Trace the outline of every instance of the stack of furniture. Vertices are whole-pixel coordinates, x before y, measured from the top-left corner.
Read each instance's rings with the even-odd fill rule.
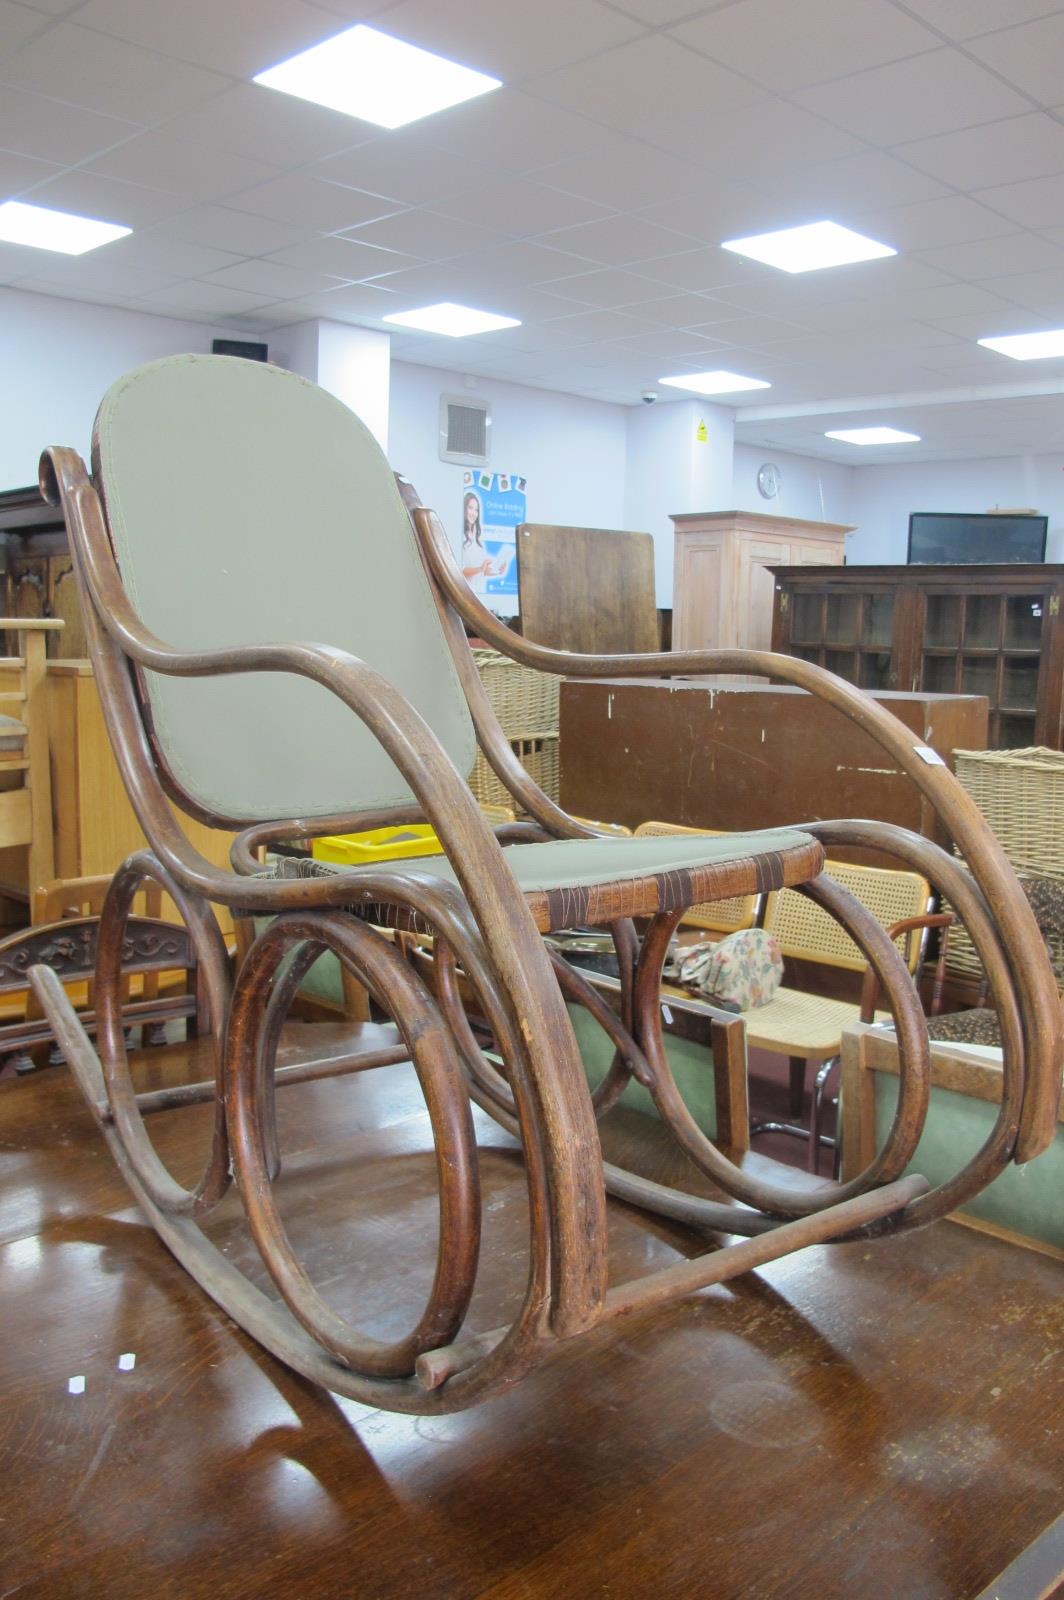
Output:
[[[1064,565],[1021,565],[797,567],[792,564],[774,568],[776,599],[771,648],[822,666],[864,688],[986,695],[990,707],[986,748],[999,749],[1042,745],[1059,751],[1064,743]]]

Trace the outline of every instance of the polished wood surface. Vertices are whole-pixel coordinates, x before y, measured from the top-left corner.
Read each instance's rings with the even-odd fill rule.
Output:
[[[885,757],[873,736],[845,724],[837,711],[811,694],[789,687],[690,680],[655,682],[620,679],[590,682],[564,681],[560,692],[561,804],[569,811],[636,826],[653,818],[699,827],[740,830],[785,826],[820,817],[868,817],[896,824],[945,842],[946,834],[898,762]],[[986,701],[978,696],[924,696],[895,693],[877,695],[875,700],[950,762],[954,748],[980,748],[986,732]]]
[[[1060,1361],[1064,1265],[945,1223],[905,1239],[817,1248],[575,1344],[491,1405],[456,1416],[420,1420],[377,1412],[308,1385],[262,1352],[195,1287],[137,1212],[68,1076],[58,1068],[0,1088],[0,1282],[6,1325],[0,1364],[0,1457],[5,1487],[0,1592],[28,1600],[220,1600],[556,1600],[828,1600],[973,1600],[1059,1514],[1064,1384]],[[361,1324],[379,1331],[401,1324],[431,1272],[435,1177],[431,1129],[411,1069],[400,1068],[298,1086],[281,1095],[282,1203],[320,1284],[345,1278]],[[488,1328],[520,1298],[527,1226],[526,1188],[506,1134],[478,1115],[492,1251],[472,1316]],[[611,1280],[682,1261],[705,1242],[675,1225],[617,1207],[611,1218]],[[619,1107],[605,1123],[606,1146],[657,1179],[709,1192],[651,1121]],[[192,1174],[210,1137],[210,1108],[198,1105],[152,1119],[152,1137],[178,1173]],[[209,1071],[207,1044],[137,1057],[137,1087],[173,1085]],[[231,1200],[211,1221],[212,1234],[251,1268],[254,1252]],[[318,1051],[343,1050],[342,1032],[313,1029]],[[388,1256],[403,1263],[401,1275],[378,1270]],[[284,1047],[307,1053],[296,1026]]]
[[[773,589],[772,567],[781,564],[843,564],[849,526],[733,510],[717,512],[674,514],[673,648],[680,650],[728,647],[768,649],[772,635]],[[571,640],[566,647],[577,648]]]
[[[517,531],[517,560],[521,625],[524,636],[545,645],[591,652],[652,651],[658,648],[659,628],[655,597],[654,544],[651,534],[569,526],[522,524]]]

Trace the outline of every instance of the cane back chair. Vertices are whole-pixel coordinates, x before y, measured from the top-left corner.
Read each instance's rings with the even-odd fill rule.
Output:
[[[414,1413],[451,1412],[507,1387],[564,1341],[816,1242],[909,1229],[945,1214],[1004,1166],[1038,1153],[1053,1133],[1060,1086],[1061,1009],[1029,907],[980,816],[932,752],[864,694],[808,663],[749,651],[579,657],[516,638],[467,589],[439,521],[391,471],[368,431],[335,397],[280,369],[225,357],[181,356],[135,369],[105,395],[94,430],[92,477],[74,451],[52,447],[42,459],[43,490],[65,510],[94,667],[117,761],[150,846],[119,868],[101,919],[97,972],[98,1056],[47,969],[33,977],[65,1052],[134,1195],[168,1246],[223,1308],[272,1352],[315,1381],[364,1403]],[[571,818],[527,776],[496,724],[467,646],[464,624],[512,659],[563,675],[758,672],[809,688],[872,734],[940,812],[973,874],[927,841],[875,823],[843,822],[716,838],[610,838]],[[689,905],[794,886],[840,919],[877,970],[897,1025],[904,1073],[897,1116],[883,1148],[858,1179],[797,1191],[730,1162],[695,1123],[672,1080],[661,1034],[660,974],[672,933]],[[354,1065],[414,1060],[434,1130],[440,1223],[436,1272],[424,1311],[410,1332],[387,1342],[360,1332],[325,1301],[296,1252],[278,1210],[272,1095],[291,1069],[274,1065],[284,1012],[309,963],[331,948],[395,1020],[396,1045]],[[929,1103],[927,1031],[903,960],[878,924],[845,892],[819,876],[826,843],[889,849],[942,885],[980,948],[1004,1028],[1005,1088],[995,1133],[969,1167],[934,1192],[907,1168]],[[179,905],[196,948],[217,1052],[217,1079],[194,1090],[214,1105],[211,1150],[195,1187],[181,1186],[156,1154],[126,1063],[117,993],[124,920],[142,880],[157,880]],[[472,1101],[521,1140],[529,1198],[529,1266],[524,1298],[509,1327],[462,1333],[476,1274],[481,1222]],[[603,1162],[594,1119],[619,1098],[631,1076],[646,1085],[680,1146],[722,1192],[718,1201],[680,1193]],[[607,1193],[701,1231],[747,1237],[631,1283],[607,1284]],[[258,850],[271,842],[423,819],[434,825],[445,854],[386,867],[262,866]],[[576,923],[610,927],[620,955],[621,1016],[544,946],[542,933]],[[201,1224],[233,1182],[277,1297],[268,1296],[211,1243]],[[474,737],[529,821],[491,831],[464,780],[475,760]],[[613,1067],[591,1095],[564,1002],[577,996],[615,1044]],[[210,902],[269,920],[231,983]],[[168,802],[216,826],[241,829],[228,873],[210,865],[184,835]],[[391,925],[435,934],[435,994],[378,930]],[[494,1033],[494,1051],[478,1048],[459,1000],[459,971]],[[640,941],[631,919],[650,919]]]

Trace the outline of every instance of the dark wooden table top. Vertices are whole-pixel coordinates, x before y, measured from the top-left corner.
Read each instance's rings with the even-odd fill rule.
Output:
[[[817,1249],[568,1350],[501,1399],[461,1415],[428,1421],[371,1411],[309,1387],[252,1344],[195,1287],[137,1215],[63,1069],[0,1085],[0,1483],[0,1597],[288,1600],[581,1600],[972,1599],[1059,1514],[1062,1496],[1064,1265],[948,1223],[905,1240]],[[400,1326],[425,1292],[435,1245],[435,1188],[424,1107],[407,1067],[290,1088],[281,1096],[284,1214],[319,1286],[373,1333]],[[482,1122],[486,1246],[471,1327],[495,1325],[519,1292],[526,1219],[519,1166],[506,1136]],[[619,1278],[698,1250],[693,1236],[617,1206],[611,1213],[614,1270]],[[155,1119],[157,1145],[179,1176],[190,1176],[203,1141],[203,1106]],[[158,1087],[204,1071],[175,1046],[138,1067],[143,1084]],[[240,1261],[251,1257],[236,1205],[227,1200],[211,1230]],[[651,1124],[622,1114],[606,1142],[633,1147]],[[663,1177],[667,1161],[651,1130],[645,1141],[649,1172]]]

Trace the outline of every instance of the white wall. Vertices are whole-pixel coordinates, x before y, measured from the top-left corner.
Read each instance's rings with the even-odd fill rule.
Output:
[[[713,405],[704,400],[685,400],[627,409],[627,479],[624,528],[651,532],[655,542],[655,575],[658,607],[672,607],[675,534],[672,513],[732,509],[734,420],[731,408]]]
[[[394,468],[412,482],[422,501],[436,511],[456,544],[460,537],[463,467],[439,460],[439,397],[444,393],[492,403],[491,470],[515,473],[527,478],[527,513],[531,522],[624,529],[625,443],[625,409],[621,406],[479,377],[474,389],[466,389],[463,375],[395,360],[392,365],[388,456]]]
[[[733,509],[812,520],[849,524],[857,521],[853,513],[855,468],[779,451],[767,446],[737,443],[734,447]],[[757,488],[757,475],[761,465],[773,462],[781,472],[781,489],[776,499],[766,501]],[[848,543],[854,545],[856,534]]]
[[[851,468],[854,478],[852,521],[859,527],[848,543],[848,558],[852,563],[905,562],[909,514],[914,511],[981,513],[996,507],[1032,508],[1050,517],[1046,560],[1064,561],[1064,455],[1051,455]]]
[[[181,352],[209,352],[213,337],[233,337],[232,331],[153,315],[9,289],[0,289],[0,350],[3,354],[4,415],[0,428],[0,490],[36,483],[41,448],[54,444],[72,446],[88,458],[92,425],[101,396],[115,379],[142,362]]]

